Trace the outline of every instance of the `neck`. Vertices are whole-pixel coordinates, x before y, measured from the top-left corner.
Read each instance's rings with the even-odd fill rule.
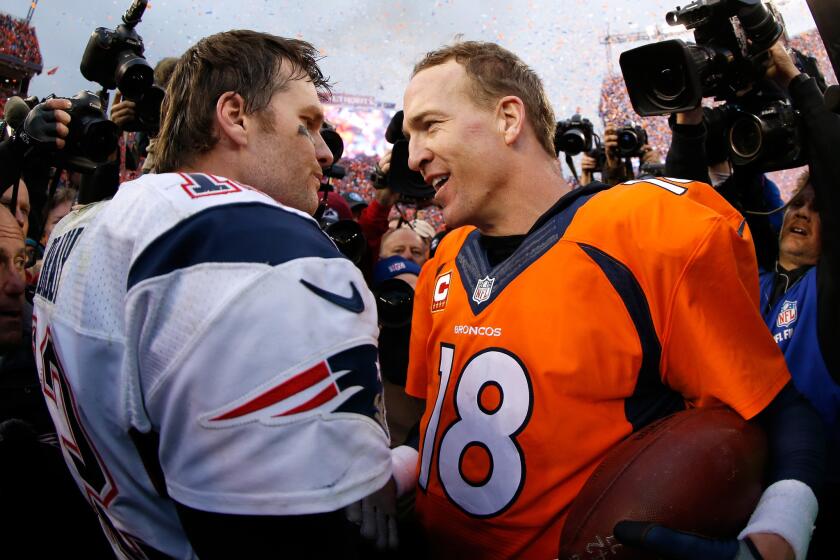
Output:
[[[563,177],[558,160],[545,157],[535,161],[531,160],[511,167],[507,178],[494,193],[494,198],[499,201],[499,207],[484,224],[478,226],[481,234],[491,236],[505,236],[526,234],[537,220],[541,216],[551,208],[570,189]]]
[[[226,178],[246,184],[250,183],[246,174],[239,163],[240,160],[226,150],[222,150],[217,146],[210,151],[197,156],[179,170],[187,173],[191,172],[208,174]]]

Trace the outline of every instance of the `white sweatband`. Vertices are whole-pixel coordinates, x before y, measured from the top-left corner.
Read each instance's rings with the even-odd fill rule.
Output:
[[[817,498],[810,487],[801,481],[791,479],[774,482],[764,491],[752,515],[746,528],[742,530],[737,538],[742,539],[753,533],[771,533],[781,536],[790,544],[795,553],[796,560],[805,560],[818,510]]]
[[[418,451],[407,445],[401,445],[391,450],[392,470],[396,484],[398,497],[414,489],[418,477],[417,473]]]

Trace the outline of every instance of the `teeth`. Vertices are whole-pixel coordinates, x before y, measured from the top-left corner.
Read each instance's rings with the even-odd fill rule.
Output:
[[[433,186],[436,190],[438,188],[449,179],[449,178],[448,174],[447,176],[442,176],[437,178],[433,180]]]

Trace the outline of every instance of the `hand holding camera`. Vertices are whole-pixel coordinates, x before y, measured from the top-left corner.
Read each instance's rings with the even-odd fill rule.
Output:
[[[65,145],[65,139],[71,131],[68,127],[71,121],[71,115],[67,112],[73,107],[69,99],[53,98],[37,105],[29,111],[20,130],[16,134],[16,140],[28,149],[33,148],[37,150],[49,151],[57,149],[63,149]]]

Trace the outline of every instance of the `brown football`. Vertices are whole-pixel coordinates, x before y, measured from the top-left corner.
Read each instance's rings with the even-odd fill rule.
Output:
[[[666,417],[633,434],[609,452],[587,481],[571,506],[560,540],[559,560],[631,560],[647,558],[645,554],[620,545],[613,535],[613,527],[621,520],[650,521],[675,529],[718,538],[734,538],[746,524],[762,492],[762,481],[768,447],[763,431],[727,407],[689,409]]]

